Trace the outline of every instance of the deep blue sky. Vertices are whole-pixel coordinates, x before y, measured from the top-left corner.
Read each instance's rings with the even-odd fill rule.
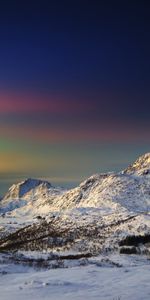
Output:
[[[122,168],[132,159],[143,152],[149,151],[150,105],[149,97],[150,93],[150,5],[148,1],[34,1],[6,1],[0,2],[0,136],[1,140],[0,157],[3,162],[2,173],[20,174],[51,177],[61,182],[65,181],[76,182],[100,169],[104,170],[112,169],[116,164],[116,169]]]
[[[149,55],[150,51],[150,40],[149,42],[150,23],[149,19],[150,7],[148,1],[51,1],[23,1],[4,1],[0,7],[0,37],[1,41],[0,74],[1,84],[12,87],[18,86],[27,88],[31,87],[37,89],[37,87],[51,91],[73,90],[78,93],[83,92],[86,94],[99,92],[101,88],[122,89],[144,92],[142,91],[149,89],[150,63]]]

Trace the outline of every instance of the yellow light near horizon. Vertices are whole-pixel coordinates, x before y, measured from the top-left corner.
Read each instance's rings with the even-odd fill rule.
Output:
[[[36,172],[40,173],[45,173],[48,171],[53,174],[54,170],[56,170],[60,168],[63,169],[65,163],[65,167],[67,165],[67,161],[65,161],[61,162],[59,158],[56,156],[52,156],[52,158],[48,157],[35,153],[16,152],[0,152],[0,173],[7,173],[11,172],[24,173],[32,173]]]
[[[46,166],[46,161],[44,165],[44,161],[35,155],[31,154],[31,155],[23,153],[19,153],[15,152],[17,153],[0,153],[0,173],[16,172],[20,172],[27,173],[31,171],[34,172],[39,171],[45,168]]]
[[[11,153],[0,153],[0,172],[12,172],[21,171],[25,170],[26,171],[30,165],[31,161],[30,160],[28,156],[28,158],[23,155],[15,153],[9,154]]]

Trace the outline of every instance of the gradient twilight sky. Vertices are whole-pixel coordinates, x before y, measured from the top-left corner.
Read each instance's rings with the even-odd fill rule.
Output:
[[[30,176],[49,179],[54,184],[69,186],[74,186],[83,179],[94,173],[122,169],[138,156],[150,150],[150,26],[150,6],[149,1],[90,1],[86,0],[58,1],[32,1],[6,1],[0,2],[0,163],[0,194],[4,193],[10,184]]]

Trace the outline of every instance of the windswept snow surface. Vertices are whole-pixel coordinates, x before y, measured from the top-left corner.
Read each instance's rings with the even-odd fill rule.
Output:
[[[57,299],[66,300],[80,300],[84,299],[93,300],[111,300],[115,299],[128,300],[150,300],[150,287],[149,283],[150,273],[150,263],[143,259],[143,261],[138,257],[127,258],[125,255],[123,258],[114,257],[115,261],[123,262],[124,266],[119,268],[110,266],[104,263],[103,264],[94,262],[86,266],[80,266],[68,268],[64,268],[38,271],[32,268],[9,264],[1,265],[0,270],[0,299],[5,300],[28,300],[26,299],[39,300],[43,299],[46,300],[59,300]]]
[[[150,273],[150,152],[139,158],[131,165],[124,170],[118,173],[95,174],[83,182],[76,188],[69,190],[54,187],[46,181],[35,179],[28,179],[11,187],[0,203],[0,286],[1,290],[0,299],[4,300],[15,299],[60,299],[94,299],[125,299],[146,300],[150,299],[150,287],[149,283]],[[120,255],[122,248],[121,243],[129,236],[138,238],[133,244],[125,244],[125,250],[137,253],[133,255]]]

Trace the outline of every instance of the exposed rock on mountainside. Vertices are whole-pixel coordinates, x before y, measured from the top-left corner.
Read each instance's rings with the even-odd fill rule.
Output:
[[[132,164],[126,169],[125,170],[123,173],[129,174],[142,175],[150,175],[150,153],[147,153],[141,156]]]

